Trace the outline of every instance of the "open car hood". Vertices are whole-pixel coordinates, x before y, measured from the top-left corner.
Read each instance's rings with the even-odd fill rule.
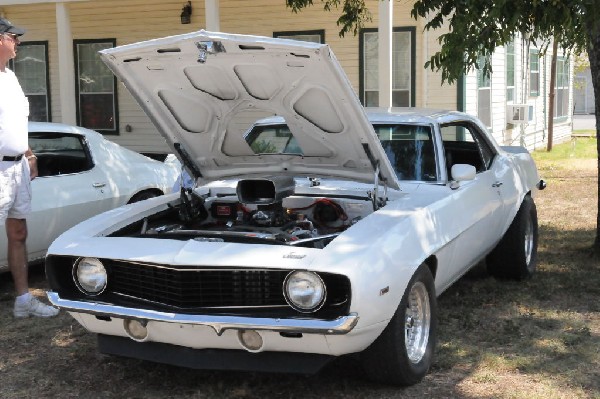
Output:
[[[208,181],[247,176],[284,175],[344,178],[373,183],[378,179],[393,188],[398,188],[396,177],[365,112],[342,69],[328,45],[280,39],[199,31],[107,49],[101,52],[102,59],[125,85],[192,173]],[[285,121],[285,131],[275,130],[258,134],[257,130],[274,116]]]

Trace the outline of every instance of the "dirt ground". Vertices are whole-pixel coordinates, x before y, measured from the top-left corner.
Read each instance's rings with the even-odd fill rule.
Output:
[[[9,274],[0,275],[0,398],[68,398],[72,397],[119,398],[412,398],[600,398],[600,265],[589,253],[594,238],[596,217],[596,162],[592,160],[563,165],[545,164],[539,167],[550,186],[536,199],[540,226],[538,274],[531,280],[521,283],[498,281],[483,274],[467,276],[439,297],[439,337],[435,360],[430,374],[418,385],[406,388],[384,386],[368,382],[358,364],[351,358],[340,358],[314,376],[193,370],[97,354],[94,335],[87,333],[66,312],[51,320],[32,319],[14,320],[12,316],[13,288]],[[31,269],[33,294],[43,297],[47,287],[41,266]]]

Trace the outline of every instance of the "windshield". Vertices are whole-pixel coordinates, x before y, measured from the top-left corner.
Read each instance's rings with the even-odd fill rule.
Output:
[[[375,124],[374,128],[387,156],[390,161],[399,180],[434,181],[438,180],[431,126],[423,126],[400,124]],[[303,155],[303,151],[286,124],[260,125],[256,124],[245,136],[246,141],[255,154],[288,154]]]
[[[424,126],[400,124],[387,124],[383,125],[374,125],[375,130],[388,158],[390,161],[399,180],[434,181],[438,180],[433,140],[430,126]]]

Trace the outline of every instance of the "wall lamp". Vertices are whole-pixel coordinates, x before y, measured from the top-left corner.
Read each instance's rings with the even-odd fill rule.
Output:
[[[190,24],[191,20],[192,10],[191,1],[188,1],[183,7],[180,16],[181,20],[181,24]]]

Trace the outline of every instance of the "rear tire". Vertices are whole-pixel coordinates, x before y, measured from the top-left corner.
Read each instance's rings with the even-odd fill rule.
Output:
[[[536,205],[530,196],[526,196],[523,201],[513,221],[504,236],[493,251],[488,255],[486,260],[488,272],[494,277],[507,279],[522,280],[530,278],[534,273],[536,268],[537,260],[538,224]]]
[[[399,306],[389,323],[382,333],[361,355],[362,365],[366,373],[371,380],[392,385],[404,386],[416,384],[427,374],[431,365],[436,342],[437,318],[437,306],[434,281],[431,273],[427,265],[421,265],[410,280]]]

